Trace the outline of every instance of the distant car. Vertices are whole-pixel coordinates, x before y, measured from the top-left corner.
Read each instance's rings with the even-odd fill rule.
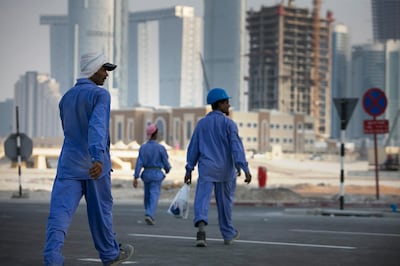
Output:
[[[393,157],[390,153],[382,166],[381,165],[381,170],[394,171],[399,171],[400,169],[399,159],[399,155],[394,155]]]
[[[313,154],[308,158],[311,160],[319,161],[323,160],[323,156],[320,154]]]

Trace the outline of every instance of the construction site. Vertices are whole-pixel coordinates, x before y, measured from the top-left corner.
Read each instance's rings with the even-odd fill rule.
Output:
[[[248,10],[247,23],[247,28],[250,37],[249,60],[249,109],[274,109],[289,114],[304,113],[314,118],[314,130],[317,136],[322,139],[329,137],[330,133],[331,96],[330,77],[331,60],[330,56],[331,44],[331,31],[330,26],[333,21],[333,14],[329,11],[325,17],[320,17],[321,0],[313,0],[313,9],[310,14],[309,9],[296,7],[294,1],[288,1],[286,6],[283,0],[279,5],[268,7],[263,7],[258,11]]]

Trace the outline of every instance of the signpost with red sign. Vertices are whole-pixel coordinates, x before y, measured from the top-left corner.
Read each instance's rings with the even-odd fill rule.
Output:
[[[385,94],[381,89],[377,88],[371,88],[366,91],[363,96],[363,107],[366,113],[372,116],[374,118],[371,120],[364,120],[363,127],[365,134],[374,134],[374,142],[375,164],[376,188],[376,198],[379,199],[379,178],[378,169],[377,146],[377,134],[383,134],[388,133],[389,125],[389,121],[384,119],[380,120],[377,120],[376,117],[384,113],[386,109],[388,100]]]
[[[364,120],[363,126],[365,135],[366,134],[384,134],[389,132],[389,124],[388,120],[384,119],[385,120]]]

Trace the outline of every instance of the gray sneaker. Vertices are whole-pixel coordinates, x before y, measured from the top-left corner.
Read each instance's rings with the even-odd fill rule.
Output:
[[[132,245],[126,244],[120,244],[119,247],[120,250],[119,255],[114,261],[109,264],[110,266],[114,266],[118,265],[123,262],[129,260],[132,256],[134,252],[134,248]]]
[[[154,225],[155,223],[155,221],[149,216],[145,216],[145,221],[147,225]]]
[[[239,239],[240,235],[239,231],[237,230],[236,229],[236,234],[234,236],[231,240],[226,240],[225,238],[224,243],[226,245],[231,245],[235,240]]]
[[[196,245],[198,247],[205,247],[207,246],[206,241],[206,233],[203,231],[199,231],[197,232]]]

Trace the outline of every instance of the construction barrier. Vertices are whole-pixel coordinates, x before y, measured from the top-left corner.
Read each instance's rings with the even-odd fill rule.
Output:
[[[263,188],[266,187],[267,179],[267,168],[265,167],[260,167],[262,166],[258,167],[258,178],[259,188]]]

